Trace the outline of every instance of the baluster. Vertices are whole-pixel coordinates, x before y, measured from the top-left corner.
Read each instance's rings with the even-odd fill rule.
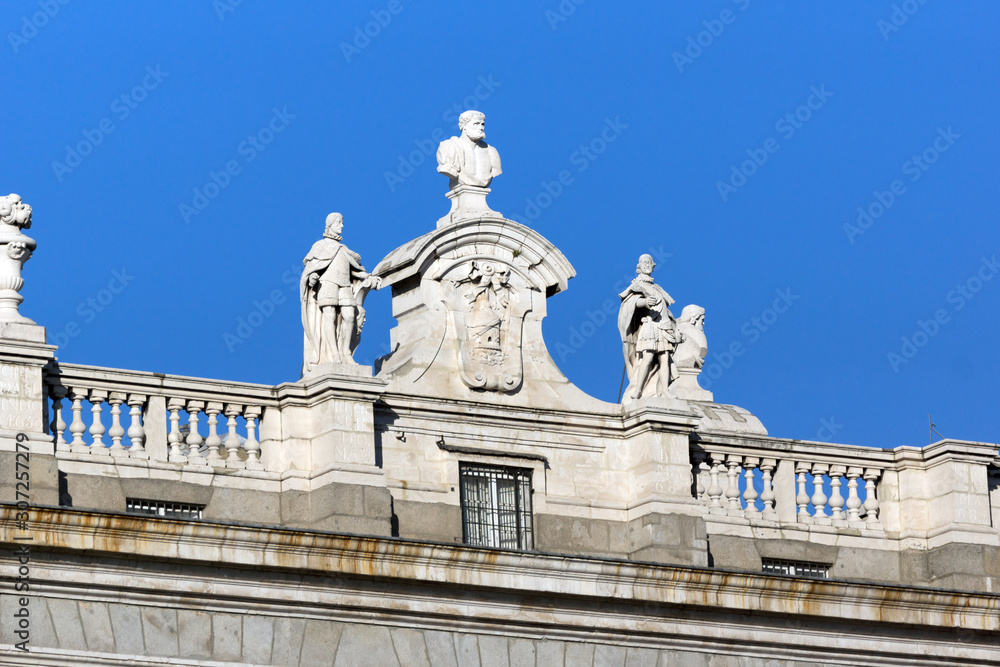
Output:
[[[848,486],[849,494],[846,502],[848,518],[849,523],[860,522],[860,509],[862,504],[857,491],[858,485],[857,480],[862,474],[862,468],[852,467],[847,469]]]
[[[177,398],[168,399],[167,408],[169,412],[170,430],[168,436],[169,449],[168,461],[172,463],[178,463],[183,464],[187,462],[187,457],[184,453],[181,446],[182,438],[179,425],[180,419],[179,412],[184,406],[184,400]]]
[[[744,472],[744,476],[746,487],[743,494],[743,499],[746,505],[744,514],[747,518],[758,519],[761,514],[756,505],[756,501],[758,497],[758,493],[755,488],[754,481],[754,470],[760,465],[760,458],[748,457],[743,461]]]
[[[200,451],[201,444],[203,443],[203,439],[198,430],[199,419],[198,414],[205,408],[205,403],[201,401],[188,400],[186,408],[188,413],[188,434],[186,439],[186,443],[188,448],[188,463],[194,465],[206,465],[207,461]]]
[[[87,394],[85,389],[75,388],[70,388],[69,393],[72,403],[72,408],[73,417],[69,429],[73,436],[72,442],[70,444],[71,451],[77,453],[89,453],[89,447],[83,438],[83,434],[86,430],[86,426],[82,418],[82,401],[86,398]]]
[[[70,445],[64,440],[64,435],[66,428],[62,413],[62,400],[67,396],[67,388],[57,385],[50,387],[50,393],[53,399],[53,419],[50,426],[50,429],[54,436],[55,451],[60,452],[70,451]]]
[[[243,415],[246,421],[247,436],[246,441],[244,446],[247,453],[246,469],[253,470],[263,471],[264,467],[260,460],[260,444],[256,436],[257,421],[262,411],[262,407],[248,406],[244,411]]]
[[[691,454],[693,462],[693,485],[695,498],[701,501],[705,500],[707,490],[703,482],[702,473],[702,466],[704,463],[706,455],[702,452],[695,452]]]
[[[719,482],[719,472],[724,460],[724,455],[714,453],[710,455],[711,464],[710,473],[711,483],[707,491],[710,508],[722,508],[721,498],[723,493],[723,490]]]
[[[730,455],[727,457],[728,473],[728,485],[726,491],[726,496],[728,500],[728,509],[742,514],[742,510],[740,502],[739,481],[739,471],[742,460],[742,456],[736,455]]]
[[[826,504],[828,499],[823,489],[824,485],[823,477],[829,469],[829,464],[816,463],[812,467],[812,473],[814,488],[814,493],[811,499],[813,505],[815,509],[814,519],[822,519],[827,517]]]
[[[227,450],[226,467],[233,468],[244,468],[245,464],[239,457],[240,439],[237,433],[237,416],[241,414],[242,410],[242,405],[226,404],[224,414],[227,416],[228,434],[224,444]]]
[[[223,404],[215,402],[208,402],[205,411],[208,417],[209,434],[205,441],[207,448],[207,464],[216,467],[224,466],[224,461],[220,455],[219,450],[222,440],[217,432],[218,416],[223,411]]]
[[[122,444],[122,439],[125,434],[125,430],[121,425],[120,421],[121,411],[121,406],[124,402],[126,397],[125,393],[111,392],[107,401],[111,405],[112,425],[108,432],[109,437],[113,440],[109,452],[114,457],[119,457],[128,456],[128,451]]]
[[[876,495],[876,487],[875,482],[880,477],[881,471],[876,469],[869,468],[864,471],[863,477],[865,481],[866,494],[866,498],[863,505],[865,510],[865,521],[868,528],[875,529],[879,529],[881,526],[878,516],[879,510],[879,504]]]
[[[145,436],[145,429],[142,422],[142,410],[146,400],[146,395],[129,394],[127,402],[130,408],[130,425],[127,432],[131,442],[128,454],[131,458],[144,459],[149,459],[148,454],[144,448]]]
[[[843,510],[845,503],[841,490],[842,478],[846,470],[846,466],[832,465],[829,473],[831,480],[831,496],[829,502],[831,510],[831,516],[834,521],[843,521],[845,517]]]
[[[760,498],[763,505],[762,518],[771,521],[777,521],[777,515],[774,506],[775,496],[772,483],[772,472],[776,466],[776,461],[773,459],[763,459],[759,466],[762,472],[762,491]]]
[[[807,492],[806,487],[806,473],[810,471],[811,465],[805,462],[797,462],[795,470],[797,476],[798,492],[796,496],[797,509],[797,520],[801,522],[811,522],[812,518],[808,512],[808,508],[810,501],[810,497]]]
[[[708,488],[710,484],[710,474],[711,466],[703,456],[698,471],[698,486],[701,490],[701,500],[707,504],[709,500],[708,493]]]
[[[91,454],[104,455],[109,455],[109,452],[103,441],[103,436],[106,431],[101,420],[102,412],[102,403],[106,400],[108,393],[101,390],[91,390],[89,394],[89,400],[92,405],[92,422],[89,432],[92,437],[92,442],[89,450]]]

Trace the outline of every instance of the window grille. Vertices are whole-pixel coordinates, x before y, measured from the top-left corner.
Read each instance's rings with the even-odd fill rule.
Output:
[[[829,566],[824,564],[783,560],[763,559],[763,572],[768,573],[780,574],[792,576],[825,579],[829,578]]]
[[[531,497],[531,470],[464,464],[460,466],[460,490],[463,520],[463,539],[466,544],[506,549],[533,549]]]
[[[181,519],[201,519],[204,505],[180,503],[128,498],[126,502],[126,513],[135,514]]]

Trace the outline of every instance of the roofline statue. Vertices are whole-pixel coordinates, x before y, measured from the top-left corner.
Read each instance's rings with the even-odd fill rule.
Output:
[[[303,261],[304,267],[300,282],[300,292],[304,338],[304,358],[302,375],[313,372],[325,364],[357,365],[352,357],[359,343],[365,317],[363,304],[369,290],[381,288],[382,281],[379,277],[368,274],[362,265],[360,256],[341,242],[344,222],[341,213],[331,213],[327,218],[323,239],[315,243]]]

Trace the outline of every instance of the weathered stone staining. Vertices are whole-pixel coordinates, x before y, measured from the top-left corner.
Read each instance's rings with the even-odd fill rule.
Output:
[[[438,172],[449,176],[449,191],[447,195],[452,202],[451,212],[438,221],[438,226],[476,217],[503,217],[486,205],[486,196],[490,191],[489,186],[494,178],[502,173],[499,155],[496,149],[485,142],[485,115],[479,111],[467,110],[458,117],[461,136],[448,138],[441,142],[437,152]]]
[[[688,305],[675,320],[671,296],[653,280],[653,257],[640,256],[635,280],[622,292],[618,322],[629,380],[624,405],[598,400],[573,385],[556,366],[541,334],[548,298],[566,289],[575,271],[565,256],[538,232],[489,210],[484,200],[500,159],[482,140],[483,116],[463,113],[462,135],[442,144],[438,168],[450,177],[453,210],[432,230],[390,252],[370,275],[342,241],[343,216],[330,214],[323,239],[307,253],[300,282],[304,339],[303,378],[275,386],[72,364],[57,361],[42,328],[18,316],[20,269],[35,244],[19,233],[30,224],[30,209],[14,195],[0,200],[0,287],[0,412],[0,499],[16,497],[14,470],[30,452],[30,528],[10,503],[0,505],[0,545],[18,545],[28,530],[31,541],[31,651],[18,663],[13,623],[0,622],[0,652],[18,664],[164,664],[436,664],[587,665],[624,664],[773,664],[772,655],[803,664],[897,664],[903,654],[914,664],[1000,664],[995,592],[1000,589],[1000,467],[995,444],[944,440],[925,447],[863,448],[774,437],[744,408],[716,403],[697,381],[707,353],[704,307]],[[391,352],[370,368],[354,364],[368,290],[392,289]],[[11,619],[21,600],[0,593],[0,617]],[[824,582],[775,576],[802,567]],[[11,560],[0,575],[13,581],[18,564]]]
[[[327,217],[324,238],[315,243],[303,261],[304,267],[300,283],[301,308],[304,331],[304,350],[303,375],[333,370],[339,366],[357,366],[352,354],[359,343],[365,315],[363,304],[368,291],[381,287],[381,279],[366,272],[357,253],[350,250],[341,242],[344,224],[342,214],[334,212]]]

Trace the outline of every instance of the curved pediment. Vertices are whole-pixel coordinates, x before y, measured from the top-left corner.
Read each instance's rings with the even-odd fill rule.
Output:
[[[415,275],[436,279],[458,260],[475,257],[493,257],[524,270],[532,286],[550,296],[566,289],[569,280],[577,274],[571,264],[555,246],[537,232],[514,221],[499,217],[465,220],[438,228],[392,251],[378,264],[373,273],[382,277],[384,286],[402,282]]]

